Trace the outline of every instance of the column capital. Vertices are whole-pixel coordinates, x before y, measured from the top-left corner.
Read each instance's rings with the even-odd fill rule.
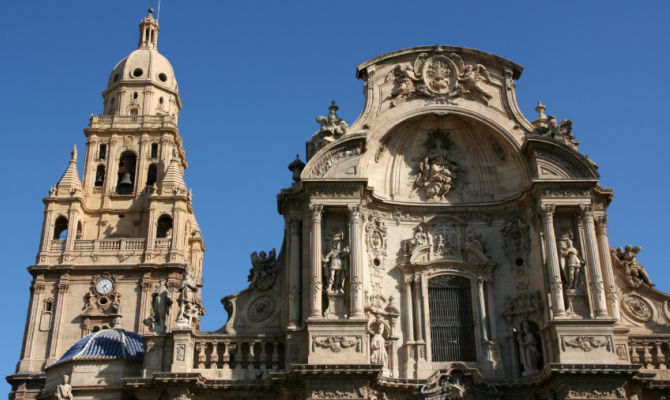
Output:
[[[349,216],[351,221],[354,222],[360,217],[362,208],[361,204],[350,204],[349,203],[348,208],[350,214]]]
[[[584,219],[592,218],[593,216],[593,206],[590,204],[580,204],[580,210],[581,214]]]
[[[555,214],[555,204],[543,204],[538,207],[538,211],[539,211],[543,219],[548,219],[553,218],[554,212]]]
[[[310,207],[311,216],[312,220],[320,220],[322,216],[323,208],[323,204],[312,204],[308,207]]]
[[[596,225],[596,229],[597,233],[602,234],[600,233],[605,233],[607,229],[608,216],[606,215],[602,215],[595,218]]]

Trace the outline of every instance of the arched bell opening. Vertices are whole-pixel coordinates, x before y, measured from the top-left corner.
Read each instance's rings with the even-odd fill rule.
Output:
[[[68,228],[69,223],[67,218],[63,216],[59,216],[56,220],[54,226],[54,231],[52,239],[56,240],[63,240],[63,241],[67,238],[67,234]]]
[[[118,179],[116,190],[116,194],[132,194],[134,189],[136,170],[136,154],[130,151],[125,151],[121,156],[119,160]]]
[[[102,187],[104,184],[106,171],[105,166],[101,164],[97,166],[96,171],[94,185],[96,187]]]
[[[151,186],[157,182],[157,166],[155,163],[148,166],[146,185]]]
[[[172,217],[166,214],[164,214],[159,217],[157,224],[156,235],[157,238],[168,238],[172,236],[173,222]]]

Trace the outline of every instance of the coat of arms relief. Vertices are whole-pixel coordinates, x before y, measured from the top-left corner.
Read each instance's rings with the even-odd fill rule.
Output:
[[[411,65],[397,65],[386,79],[395,81],[390,97],[392,107],[402,100],[409,100],[415,98],[427,98],[433,103],[447,104],[457,97],[466,97],[487,105],[492,96],[482,81],[491,83],[492,79],[486,67],[482,64],[466,65],[460,56],[455,53],[443,53],[441,46],[436,46],[432,54],[420,53]]]

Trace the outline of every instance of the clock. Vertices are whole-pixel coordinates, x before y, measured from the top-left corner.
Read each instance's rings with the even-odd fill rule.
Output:
[[[97,292],[103,295],[105,295],[109,293],[113,288],[114,284],[113,283],[110,279],[104,278],[97,282],[96,287]]]

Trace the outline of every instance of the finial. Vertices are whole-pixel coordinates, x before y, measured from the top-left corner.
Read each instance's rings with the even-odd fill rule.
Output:
[[[73,145],[73,149],[71,153],[71,161],[77,162],[77,149],[76,145],[77,144]]]
[[[153,12],[154,12],[153,8],[149,8],[148,11],[149,14],[152,18],[153,16]]]
[[[335,113],[339,108],[336,104],[334,100],[330,102],[332,103],[331,104],[329,108],[329,110],[332,112],[330,113]]]
[[[544,113],[545,109],[546,111],[546,106],[541,103],[543,102],[539,101],[535,109],[536,112],[538,112],[538,120],[542,120],[546,119],[546,115]]]

